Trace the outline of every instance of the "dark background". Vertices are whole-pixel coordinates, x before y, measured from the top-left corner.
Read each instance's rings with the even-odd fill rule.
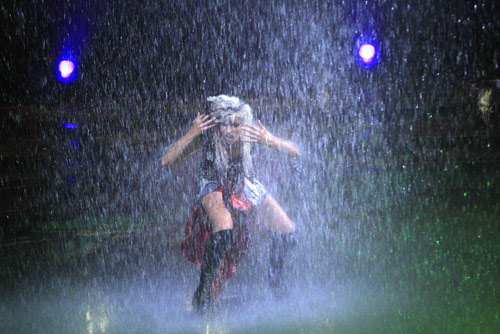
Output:
[[[373,72],[374,80],[402,88],[408,93],[431,85],[436,88],[462,81],[474,81],[499,78],[499,9],[495,1],[461,1],[457,3],[442,1],[376,1],[367,3],[360,1],[331,2],[317,1],[261,1],[256,4],[238,1],[213,2],[209,1],[148,1],[137,3],[130,1],[115,1],[111,3],[99,1],[4,1],[2,5],[1,60],[2,85],[0,105],[7,106],[22,104],[89,103],[103,98],[124,99],[139,98],[164,102],[198,100],[213,92],[224,92],[252,97],[263,96],[310,99],[313,93],[334,81],[342,81],[342,75],[353,78],[361,76],[353,61],[351,46],[356,35],[368,29],[378,38],[382,52],[381,63]],[[69,48],[78,60],[79,79],[67,86],[57,82],[54,73],[60,55]]]

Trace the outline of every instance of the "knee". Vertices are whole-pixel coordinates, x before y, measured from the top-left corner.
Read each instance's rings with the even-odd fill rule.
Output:
[[[230,213],[227,209],[224,208],[219,210],[214,210],[212,211],[208,214],[210,222],[212,226],[212,232],[217,232],[223,230],[228,230],[233,228],[233,222],[232,217]]]
[[[292,220],[285,214],[282,216],[278,216],[274,226],[276,227],[278,231],[282,233],[289,234],[295,233],[296,229],[296,226]]]
[[[291,221],[289,221],[286,225],[283,230],[284,233],[295,233],[296,229],[296,228],[295,224]]]
[[[215,217],[212,221],[212,227],[213,232],[219,232],[217,231],[232,229],[233,227],[233,223],[232,218],[229,212],[226,211]]]

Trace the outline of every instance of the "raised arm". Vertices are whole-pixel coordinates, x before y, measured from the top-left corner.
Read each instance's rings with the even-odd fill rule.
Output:
[[[291,142],[277,137],[270,133],[262,124],[259,119],[258,125],[243,124],[243,141],[248,142],[256,142],[260,144],[264,145],[268,147],[295,157],[300,155],[299,149]]]
[[[165,154],[161,160],[161,165],[166,167],[180,161],[190,153],[196,150],[197,148],[193,146],[194,142],[200,135],[204,131],[215,126],[215,118],[209,114],[205,115],[198,113],[197,116],[193,122],[191,127],[186,134],[168,148]],[[188,147],[192,147],[192,150],[188,150]]]

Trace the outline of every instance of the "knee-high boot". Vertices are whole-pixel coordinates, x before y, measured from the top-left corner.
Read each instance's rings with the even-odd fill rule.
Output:
[[[219,267],[221,258],[224,256],[227,249],[231,243],[232,230],[223,230],[212,234],[205,240],[205,249],[202,260],[200,279],[199,284],[194,294],[192,303],[197,312],[203,315],[211,308],[213,301],[210,292],[211,285],[216,271]]]
[[[271,236],[270,259],[270,264],[268,274],[270,286],[275,297],[280,298],[284,297],[287,291],[287,286],[283,280],[283,276],[285,260],[291,249],[295,248],[296,241],[291,233],[280,233],[272,232]]]

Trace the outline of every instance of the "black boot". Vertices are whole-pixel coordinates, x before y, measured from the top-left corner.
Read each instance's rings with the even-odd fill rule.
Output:
[[[291,233],[280,233],[272,232],[271,238],[270,257],[270,264],[268,274],[270,286],[275,297],[280,299],[286,296],[287,292],[287,286],[283,280],[283,276],[285,259],[290,251],[296,246],[296,241]]]
[[[213,301],[210,292],[211,285],[216,271],[219,267],[221,258],[224,256],[227,249],[231,243],[231,238],[232,230],[223,230],[212,234],[205,240],[205,250],[203,255],[199,285],[194,294],[192,303],[196,311],[201,315],[203,315],[210,311],[210,310],[213,305]]]

